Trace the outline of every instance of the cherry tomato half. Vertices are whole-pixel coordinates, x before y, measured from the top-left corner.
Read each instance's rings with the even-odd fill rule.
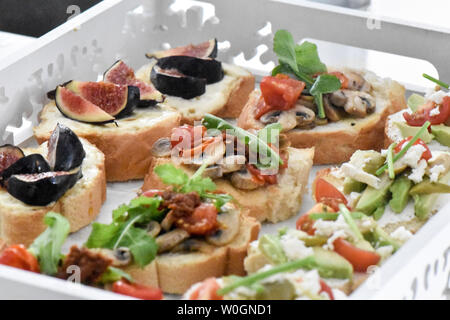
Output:
[[[314,213],[335,212],[332,208],[322,203],[317,203],[317,204],[299,218],[296,223],[296,229],[299,230],[303,231],[309,234],[310,235],[314,235],[316,230],[315,230],[313,226],[315,222],[315,221],[310,218],[310,215]]]
[[[40,271],[39,264],[36,258],[27,250],[25,246],[21,245],[14,245],[7,248],[1,253],[0,258],[0,264],[28,271],[39,273]]]
[[[450,97],[444,97],[442,104],[439,105],[439,113],[431,115],[431,111],[436,108],[436,103],[429,101],[415,112],[411,114],[407,112],[403,113],[403,116],[409,126],[422,126],[427,120],[433,125],[438,125],[444,123],[449,119],[450,115]]]
[[[326,281],[320,280],[320,282],[321,288],[320,293],[324,292],[327,293],[330,299],[330,300],[334,300],[334,295],[331,288],[324,282]]]
[[[339,72],[335,71],[337,72],[332,72],[328,73],[328,74],[336,76],[340,81],[341,83],[341,89],[346,89],[348,88],[349,80],[342,72]]]
[[[423,140],[421,140],[420,138],[412,145],[420,145],[424,147],[426,149],[425,150],[422,155],[421,159],[423,159],[427,161],[432,158],[432,154],[430,150]],[[412,139],[411,135],[410,137],[403,139],[397,146],[394,150],[395,153],[399,153],[402,149],[405,144],[412,140]]]
[[[352,264],[355,271],[360,272],[366,272],[369,267],[373,265],[377,265],[380,260],[380,256],[375,252],[373,252],[361,249],[355,246],[349,242],[341,238],[337,238],[333,243],[334,251],[339,254],[347,260]]]
[[[187,298],[190,300],[223,300],[222,296],[217,295],[217,291],[221,288],[219,284],[215,278],[208,278],[198,285],[190,294]]]
[[[128,282],[127,280],[120,280],[115,282],[114,281],[112,288],[113,292],[120,294],[125,295],[139,299],[146,300],[163,300],[163,295],[162,290],[158,288],[154,288]]]
[[[315,198],[316,202],[322,203],[332,208],[333,210],[338,211],[339,209],[339,204],[347,205],[348,202],[344,194],[343,194],[335,187],[324,179],[322,178],[317,178],[315,184]]]

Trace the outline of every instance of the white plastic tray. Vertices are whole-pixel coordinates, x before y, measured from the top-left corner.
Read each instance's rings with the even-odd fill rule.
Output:
[[[370,16],[363,12],[301,1],[246,0],[245,5],[239,0],[210,0],[206,2],[154,0],[106,0],[41,38],[28,47],[0,62],[0,143],[32,144],[32,126],[37,123],[37,115],[46,101],[45,92],[70,79],[95,80],[117,59],[123,59],[136,69],[145,63],[144,53],[153,50],[203,41],[215,37],[219,39],[219,60],[233,62],[248,68],[258,76],[266,75],[273,67],[275,57],[271,51],[273,32],[282,28],[290,30],[296,39],[312,38],[323,40],[318,42],[322,59],[329,64],[368,67],[381,75],[395,77],[415,91],[428,84],[420,79],[420,71],[437,75],[436,67],[443,79],[450,79],[450,71],[445,64],[450,47],[449,31]],[[412,239],[350,298],[439,298],[447,295],[450,264],[447,256],[450,251],[450,239],[446,236],[450,231],[450,211],[449,196],[440,201],[448,203]],[[124,298],[108,292],[0,266],[0,298],[81,299],[97,299]],[[97,219],[101,222],[109,222],[113,208],[132,199],[142,182],[108,184],[108,199]],[[90,231],[88,227],[70,237],[65,249],[72,243],[83,243]],[[283,226],[295,226],[295,218],[276,225],[265,225],[262,232],[273,232]],[[395,74],[394,69],[410,70],[419,65],[421,70],[402,78],[403,72]],[[310,195],[305,194],[302,213],[313,205]],[[331,44],[327,40],[354,47]],[[411,58],[402,58],[395,55],[406,55]],[[312,179],[318,168],[313,168]],[[425,58],[432,63],[424,61],[419,58]]]

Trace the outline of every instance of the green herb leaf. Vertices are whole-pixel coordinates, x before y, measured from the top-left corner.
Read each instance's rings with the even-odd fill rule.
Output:
[[[227,203],[233,200],[233,198],[231,195],[225,194],[224,194],[204,193],[202,196],[203,198],[210,199],[214,201],[214,204],[217,210],[220,212],[221,208]]]
[[[300,72],[305,73],[309,75],[313,75],[319,73],[326,73],[327,69],[326,65],[321,62],[318,52],[316,44],[306,41],[301,44],[295,46],[296,60]]]
[[[154,170],[154,171],[160,178],[165,184],[175,186],[183,186],[188,182],[189,178],[187,174],[181,169],[177,168],[171,164],[164,164],[157,166]]]
[[[67,219],[58,213],[50,212],[45,215],[44,221],[48,228],[37,238],[35,240],[28,250],[38,259],[41,272],[48,275],[55,275],[58,270],[58,266],[63,256],[61,253],[61,249],[70,231],[70,225]]]
[[[328,74],[321,74],[316,80],[314,84],[310,90],[311,95],[313,95],[315,99],[316,104],[318,107],[318,114],[319,118],[325,118],[326,116],[323,105],[323,94],[330,93],[339,90],[341,87],[341,82],[336,76]]]
[[[282,165],[283,162],[278,153],[268,146],[266,142],[260,139],[256,136],[238,127],[233,125],[222,119],[212,115],[206,114],[203,120],[203,125],[208,129],[217,129],[221,131],[226,131],[230,134],[236,136],[238,140],[247,145],[248,145],[250,150],[257,153],[261,155],[268,155],[272,161],[268,164],[262,163],[258,163],[256,166],[260,168],[268,168],[273,167],[278,164]]]
[[[352,217],[350,212],[344,204],[341,204],[339,205],[340,213],[343,215],[346,222],[354,234],[357,238],[357,240],[364,241],[364,237],[363,236]]]
[[[149,222],[153,220],[161,221],[164,216],[164,212],[157,209],[161,206],[162,199],[159,197],[147,197],[143,196],[131,200],[128,205],[122,205],[117,209],[113,210],[113,222],[123,222],[128,219],[132,219],[140,214],[141,218],[140,223],[145,223]]]
[[[127,273],[121,269],[120,269],[110,266],[103,274],[100,279],[98,283],[104,284],[113,283],[122,279],[126,279],[130,282],[134,282],[133,278]]]
[[[274,46],[273,50],[277,55],[281,64],[285,64],[289,66],[295,73],[299,71],[296,59],[295,43],[291,34],[286,30],[278,30],[274,37]]]
[[[395,175],[393,159],[393,150],[396,146],[398,144],[394,143],[388,147],[387,154],[387,161],[389,176],[390,179],[395,179]]]

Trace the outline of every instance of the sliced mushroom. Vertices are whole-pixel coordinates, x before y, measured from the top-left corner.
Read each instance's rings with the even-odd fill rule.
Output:
[[[212,165],[215,164],[220,161],[225,153],[226,150],[225,145],[221,137],[220,136],[220,140],[219,137],[216,142],[214,142],[207,146],[205,150],[198,156],[195,156],[195,157],[191,159],[191,163],[195,165],[200,166],[207,162],[208,165]]]
[[[348,88],[349,90],[353,90],[365,92],[369,92],[371,88],[370,84],[365,80],[363,76],[355,72],[346,72],[345,75],[349,81],[348,82]]]
[[[278,123],[282,126],[282,129],[284,132],[293,129],[297,126],[297,119],[295,111],[291,110],[285,111],[275,110],[277,111],[272,111],[264,115],[260,118],[260,121],[265,124]]]
[[[230,205],[226,205],[221,213],[217,217],[219,227],[215,233],[207,237],[206,240],[207,242],[216,246],[221,246],[231,243],[237,235],[239,231],[240,226],[240,222],[239,211],[235,207]]]
[[[348,100],[344,107],[346,112],[357,117],[364,117],[368,114],[372,113],[375,109],[375,102],[373,98],[369,94],[362,92],[351,91],[347,94]]]
[[[279,110],[274,110],[276,111],[272,111],[265,114],[260,118],[260,121],[265,124],[269,124],[278,122],[280,116],[283,111]]]
[[[147,234],[151,236],[152,237],[157,237],[161,231],[161,225],[156,221],[152,221],[148,224],[147,229]]]
[[[112,261],[112,266],[115,267],[125,267],[131,264],[132,260],[132,256],[129,248],[123,247],[121,247],[114,250],[106,249],[89,249],[92,251],[98,253],[104,257]]]
[[[325,112],[326,115],[329,120],[335,122],[335,121],[339,121],[341,118],[340,113],[339,115],[339,110],[330,103],[328,95],[323,98],[323,104]]]
[[[172,213],[172,211],[170,211],[166,216],[161,223],[161,226],[164,231],[168,231],[170,230],[172,226],[175,221],[175,219]]]
[[[180,229],[176,229],[172,231],[171,231],[159,236],[156,238],[156,242],[158,246],[158,253],[163,253],[171,250],[179,244],[183,242],[184,240],[188,239],[190,235],[187,231]]]
[[[214,164],[214,165],[209,166],[205,169],[203,173],[203,177],[208,177],[212,179],[217,179],[222,177],[223,175],[223,171],[221,165]]]
[[[346,94],[344,90],[339,90],[334,92],[329,95],[329,101],[335,106],[340,107],[344,107],[347,102],[348,99]]]
[[[315,112],[310,109],[302,105],[297,105],[291,110],[295,112],[296,119],[297,123],[296,127],[305,127],[310,125],[314,122],[315,118]]]
[[[246,190],[254,190],[260,187],[262,185],[256,181],[255,180],[251,174],[247,169],[245,169],[233,173],[231,176],[231,182],[233,186],[239,189]]]
[[[171,250],[172,253],[176,253],[183,252],[183,253],[190,252],[211,253],[214,249],[214,247],[204,241],[199,240],[190,238],[182,242],[176,246]]]
[[[170,138],[161,138],[154,143],[151,150],[152,155],[153,155],[157,157],[166,157],[171,155],[171,143]]]
[[[244,166],[246,162],[246,157],[243,155],[229,155],[231,156],[226,156],[222,161],[220,165],[222,169],[223,174],[229,173],[241,170]]]

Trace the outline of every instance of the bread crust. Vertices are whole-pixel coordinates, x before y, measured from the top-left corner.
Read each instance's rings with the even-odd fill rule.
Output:
[[[0,197],[5,201],[0,201],[0,237],[7,245],[18,244],[22,244],[28,247],[47,227],[44,223],[44,218],[47,213],[51,211],[59,213],[66,217],[70,224],[70,232],[75,232],[86,226],[96,218],[100,211],[102,205],[106,199],[106,182],[104,160],[104,156],[102,152],[85,140],[81,140],[84,146],[87,152],[95,152],[96,159],[95,164],[97,170],[97,174],[88,180],[84,177],[62,197],[56,202],[44,207],[35,207],[27,205],[9,195],[5,189],[0,189]]]
[[[151,126],[143,126],[136,130],[103,130],[101,126],[96,128],[89,125],[85,125],[69,119],[64,119],[64,123],[69,127],[80,137],[84,138],[93,144],[104,153],[105,157],[106,177],[108,182],[125,181],[144,178],[148,170],[151,160],[151,149],[153,145],[159,138],[163,137],[170,136],[172,128],[179,126],[181,116],[177,113],[173,112],[161,121],[154,122]],[[38,143],[42,143],[50,139],[52,124],[57,121],[47,119],[51,113],[58,112],[53,102],[45,106],[41,114],[41,124],[34,129],[34,133]]]
[[[405,108],[406,104],[404,87],[394,81],[390,81],[388,85],[384,85],[386,99],[386,103],[381,109],[379,113],[375,113],[363,119],[356,119],[348,120],[348,125],[336,128],[331,128],[331,124],[326,125],[320,130],[306,130],[296,129],[286,132],[292,146],[298,148],[304,148],[315,147],[316,149],[314,160],[314,165],[333,164],[338,164],[348,161],[353,153],[357,150],[379,150],[384,147],[384,142],[381,138],[384,134],[385,123],[388,116]],[[262,123],[254,118],[254,111],[260,96],[260,90],[255,90],[251,95],[238,120],[238,125],[245,129],[259,129],[263,127]]]
[[[228,179],[218,179],[214,181],[217,185],[217,189],[229,194],[244,208],[248,211],[248,215],[254,217],[260,222],[267,221],[274,223],[285,220],[298,213],[302,202],[302,196],[306,191],[309,175],[312,165],[314,154],[314,149],[303,149],[289,148],[289,163],[288,167],[279,177],[278,184],[265,187],[250,191],[236,189]],[[155,158],[150,165],[149,171],[144,180],[143,191],[151,189],[164,189],[166,187],[160,179],[154,172],[154,168],[161,164],[172,163],[170,158]],[[173,163],[175,166],[182,167],[190,176],[194,173],[192,169],[182,165],[177,165]]]
[[[253,218],[240,214],[241,221],[239,235],[228,245],[224,247],[217,247],[210,253],[186,253],[166,254],[158,255],[152,264],[142,269],[135,266],[127,267],[125,270],[131,274],[135,280],[142,284],[160,287],[164,292],[174,294],[182,294],[194,284],[210,277],[219,277],[232,274],[239,275],[245,275],[243,263],[249,243],[257,239],[261,225]]]

